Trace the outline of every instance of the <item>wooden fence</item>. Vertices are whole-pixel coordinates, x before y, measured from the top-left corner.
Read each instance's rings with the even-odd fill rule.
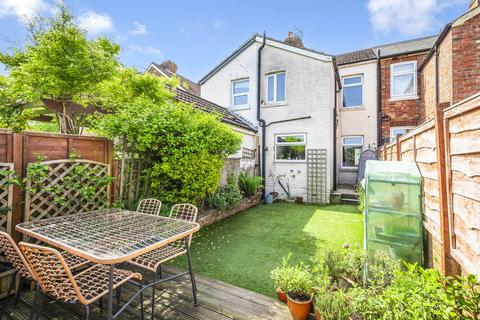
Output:
[[[33,132],[25,131],[21,133],[14,133],[10,130],[0,129],[0,162],[11,165],[17,176],[22,180],[26,175],[26,169],[29,164],[36,161],[40,157],[46,160],[61,160],[68,159],[70,154],[74,153],[83,160],[88,160],[106,164],[110,173],[113,169],[113,142],[105,138],[86,136]],[[24,217],[25,195],[19,187],[15,185],[11,189],[11,193],[10,197],[12,205],[11,216],[11,229],[14,239],[18,241],[20,238],[19,234],[14,231],[14,226],[22,221]],[[109,200],[113,200],[113,191],[109,196]]]
[[[378,151],[379,159],[394,161],[416,161],[424,180],[424,225],[427,232],[428,250],[431,257],[430,263],[447,274],[459,273],[458,266],[462,272],[480,274],[480,93],[446,109],[441,103],[437,106],[434,117],[405,135],[397,138],[396,142],[383,146]]]

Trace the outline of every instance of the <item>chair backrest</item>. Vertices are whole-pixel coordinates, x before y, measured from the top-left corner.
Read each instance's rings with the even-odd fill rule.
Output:
[[[66,302],[76,302],[84,300],[69,268],[66,262],[60,253],[56,249],[23,242],[20,242],[19,246],[32,270],[38,283],[41,287],[44,293],[48,294],[58,300]]]
[[[15,268],[17,273],[22,277],[28,279],[35,279],[32,271],[25,258],[19,248],[9,234],[4,232],[0,232],[0,254],[4,255],[6,260]]]
[[[142,199],[139,203],[136,211],[139,212],[149,214],[160,215],[160,211],[161,209],[162,203],[160,200],[153,198],[150,198],[146,199]]]
[[[171,209],[169,217],[172,218],[186,221],[195,222],[196,222],[197,218],[198,211],[197,207],[191,204],[185,203],[183,204],[175,204]]]

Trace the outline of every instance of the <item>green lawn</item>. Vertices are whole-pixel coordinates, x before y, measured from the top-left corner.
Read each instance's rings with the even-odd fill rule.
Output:
[[[355,244],[361,244],[363,237],[362,215],[358,211],[356,206],[344,205],[315,206],[289,203],[275,203],[271,205],[260,205],[202,229],[193,237],[192,252],[195,272],[213,278],[270,296],[276,295],[270,278],[270,271],[281,263],[283,257],[292,252],[292,258],[309,259],[326,248],[340,248],[344,243]],[[183,265],[184,259],[179,259],[178,264]]]

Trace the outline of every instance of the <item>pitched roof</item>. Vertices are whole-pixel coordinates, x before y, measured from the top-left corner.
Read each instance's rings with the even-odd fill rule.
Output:
[[[183,88],[186,90],[194,94],[199,96],[201,91],[200,86],[199,84],[181,75],[174,73],[173,73],[169,70],[165,68],[161,65],[157,63],[153,62],[150,64],[153,65],[167,76],[170,77],[175,76],[179,78],[180,78],[181,82],[186,84],[188,85]]]
[[[257,37],[263,38],[263,35],[256,33],[251,37],[238,48],[231,54],[217,65],[198,82],[200,85],[204,84],[207,80],[215,74],[226,65],[233,60],[251,45],[257,41]],[[279,43],[286,46],[291,48],[293,50],[302,50],[316,54],[332,57],[332,55],[323,52],[308,48],[303,47],[301,48],[292,45],[276,39],[268,37],[266,37],[266,40],[274,42]]]
[[[380,58],[384,58],[394,56],[429,51],[434,45],[439,35],[434,36],[425,37],[409,40],[376,46],[369,48],[351,52],[338,55],[336,57],[338,65],[343,65],[376,59],[376,51],[380,49]]]
[[[193,103],[194,107],[200,110],[208,113],[219,114],[223,122],[231,124],[248,130],[256,132],[257,130],[256,126],[240,115],[226,108],[209,101],[184,90],[176,89],[176,93],[175,98],[179,101],[189,103]]]
[[[347,64],[359,62],[375,59],[376,55],[373,49],[371,48],[367,48],[369,49],[364,49],[347,53],[341,54],[336,56],[336,60],[338,65],[342,65]]]

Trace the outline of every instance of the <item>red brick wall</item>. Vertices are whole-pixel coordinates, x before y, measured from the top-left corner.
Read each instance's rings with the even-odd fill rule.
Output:
[[[462,23],[453,26],[452,33],[453,67],[453,104],[458,102],[480,91],[480,14],[478,14]]]
[[[416,126],[423,122],[425,118],[425,113],[421,101],[423,86],[423,80],[421,74],[417,74],[417,91],[418,99],[401,100],[393,101],[390,98],[390,68],[391,64],[417,60],[417,67],[421,64],[427,52],[419,54],[411,55],[406,55],[383,59],[380,61],[381,67],[381,107],[382,117],[381,124],[382,144],[389,141],[390,135],[390,127],[399,126]]]

